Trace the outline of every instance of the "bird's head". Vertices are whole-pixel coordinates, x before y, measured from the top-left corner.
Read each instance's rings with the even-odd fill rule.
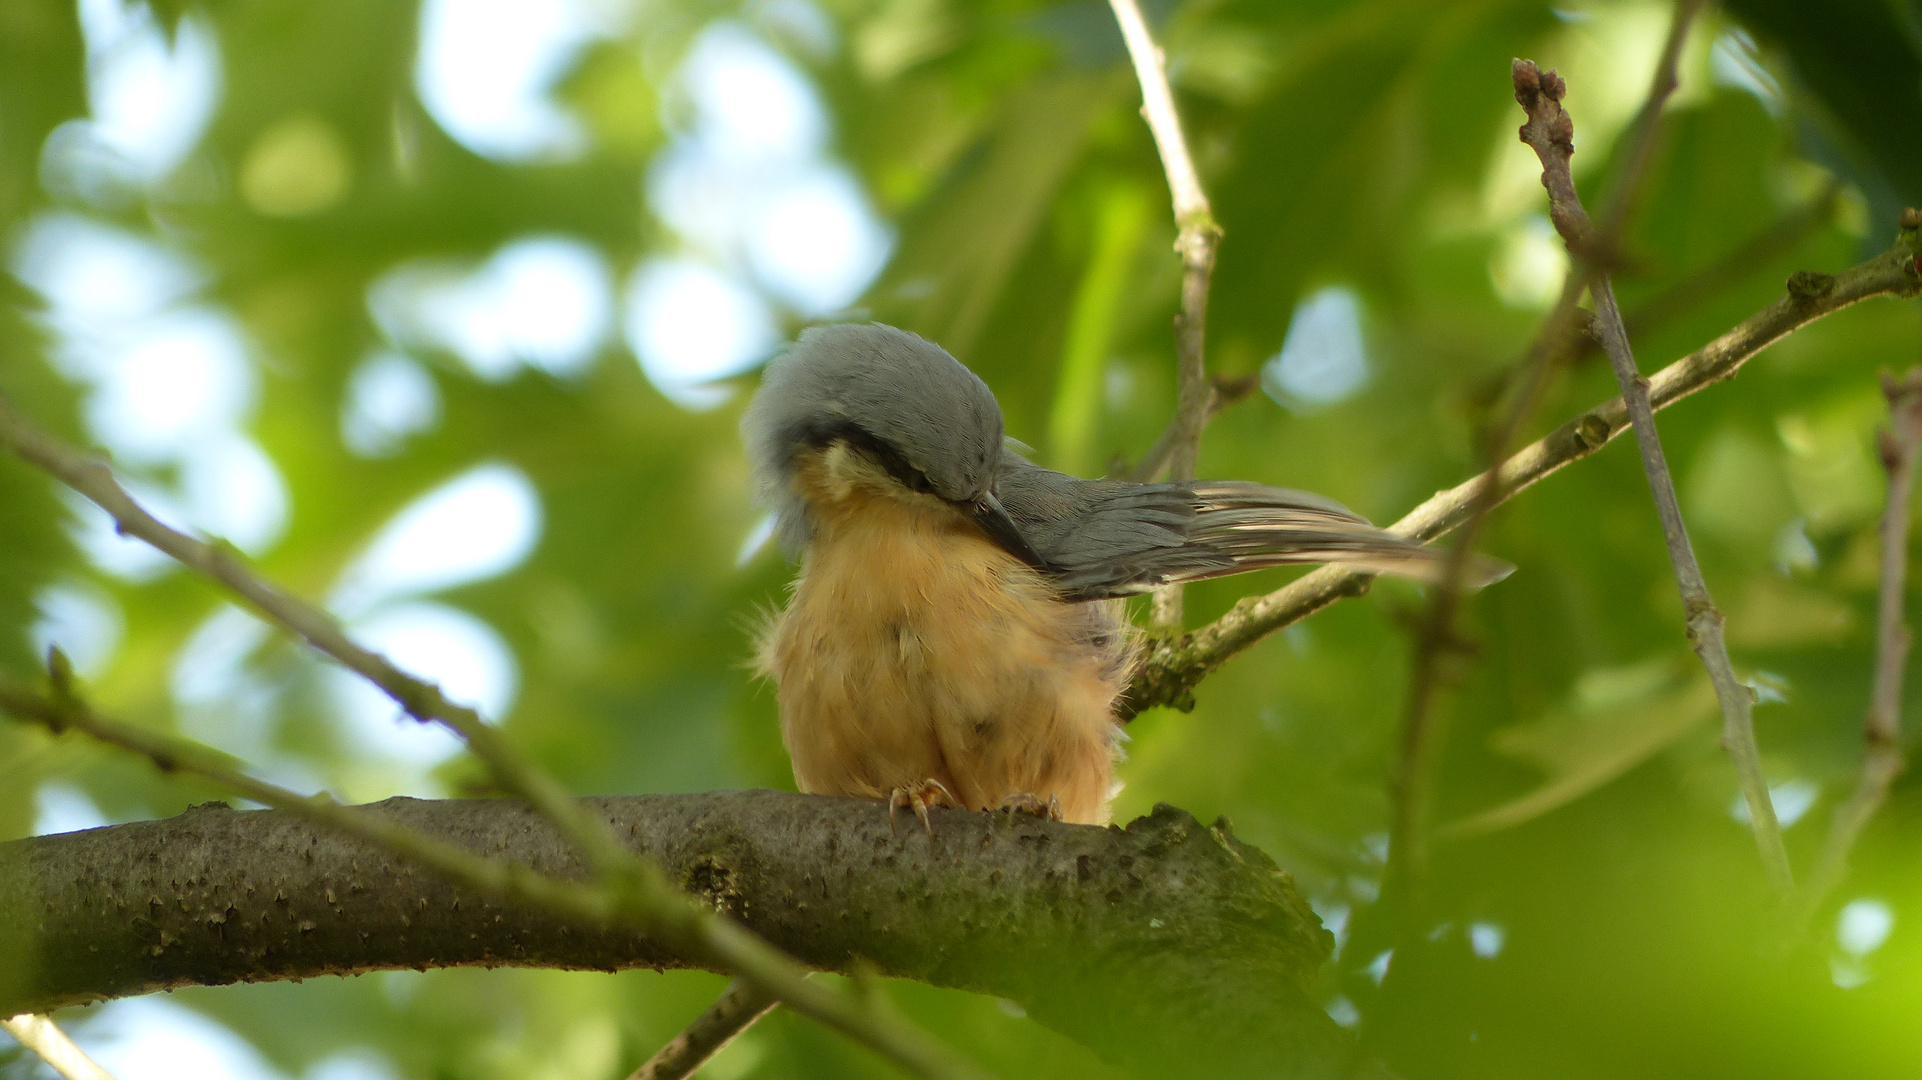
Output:
[[[759,486],[777,507],[783,542],[791,552],[805,545],[811,533],[808,500],[795,481],[804,470],[824,478],[829,485],[912,501],[936,499],[975,521],[1000,545],[1031,563],[1037,559],[993,493],[1002,453],[1003,417],[989,387],[942,348],[911,333],[880,324],[813,327],[767,365],[761,385],[743,418],[743,432]]]

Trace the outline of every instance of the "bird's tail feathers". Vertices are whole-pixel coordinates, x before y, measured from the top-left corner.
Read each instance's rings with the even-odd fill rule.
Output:
[[[1197,514],[1188,536],[1188,546],[1219,554],[1221,563],[1195,566],[1173,579],[1200,579],[1288,564],[1333,563],[1435,583],[1446,578],[1451,550],[1431,547],[1381,530],[1337,503],[1309,493],[1252,484],[1219,482],[1195,484]],[[1460,576],[1464,587],[1477,588],[1495,583],[1514,571],[1512,564],[1471,552]]]

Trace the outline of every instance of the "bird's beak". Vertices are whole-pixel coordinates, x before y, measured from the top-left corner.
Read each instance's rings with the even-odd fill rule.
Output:
[[[993,492],[989,490],[972,504],[972,517],[976,524],[1002,548],[1034,568],[1043,569],[1044,563]]]

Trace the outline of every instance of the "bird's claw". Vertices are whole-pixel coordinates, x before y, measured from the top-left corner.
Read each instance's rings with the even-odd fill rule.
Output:
[[[1037,794],[1023,792],[1008,796],[999,805],[998,810],[1009,814],[1024,813],[1051,821],[1062,821],[1062,815],[1058,796],[1051,793],[1044,803]]]
[[[903,807],[911,807],[931,840],[933,835],[928,808],[933,805],[956,805],[953,795],[942,783],[935,779],[929,778],[907,786],[894,788],[889,797],[889,818],[891,834],[898,834],[896,812]]]

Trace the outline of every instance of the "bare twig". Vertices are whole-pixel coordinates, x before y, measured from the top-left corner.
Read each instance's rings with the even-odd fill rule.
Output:
[[[378,685],[413,716],[437,720],[459,732],[504,785],[549,819],[581,852],[609,889],[615,915],[660,933],[680,936],[715,955],[718,966],[755,982],[804,1013],[868,1045],[920,1075],[980,1075],[930,1039],[805,979],[805,973],[787,958],[734,923],[691,916],[687,899],[664,880],[655,865],[630,855],[603,821],[585,814],[563,788],[466,707],[449,702],[436,686],[407,675],[385,658],[352,642],[331,616],[259,577],[229,547],[210,545],[164,525],[136,503],[115,480],[110,469],[36,427],[0,397],[0,442],[107,510],[123,534],[133,535],[228,587],[269,620],[293,632],[345,666]]]
[[[1140,483],[1152,482],[1167,465],[1180,434],[1178,425],[1170,424],[1137,463],[1130,466],[1120,457],[1108,470],[1109,477]],[[1248,398],[1260,386],[1260,378],[1257,374],[1230,377],[1217,375],[1209,380],[1209,403],[1205,419],[1210,422],[1234,405]]]
[[[1447,656],[1462,647],[1454,627],[1480,528],[1504,497],[1494,464],[1500,462],[1533,413],[1581,324],[1579,302],[1587,281],[1579,266],[1570,270],[1557,303],[1531,345],[1521,367],[1525,382],[1505,421],[1488,432],[1485,457],[1491,466],[1477,481],[1461,531],[1447,557],[1433,599],[1417,633],[1410,684],[1389,781],[1391,808],[1390,823],[1389,878],[1399,886],[1409,885],[1426,873],[1430,782],[1441,737],[1432,713]]]
[[[1752,722],[1753,692],[1735,675],[1723,636],[1723,617],[1713,601],[1693,552],[1653,415],[1648,382],[1638,370],[1607,273],[1597,273],[1590,285],[1596,308],[1594,324],[1622,391],[1681,593],[1689,638],[1711,677],[1724,714],[1723,743],[1731,757],[1750,812],[1751,827],[1771,884],[1785,897],[1793,886],[1792,874],[1762,768]],[[1551,219],[1576,257],[1593,249],[1594,231],[1575,190],[1568,163],[1572,148],[1572,125],[1561,105],[1562,81],[1553,72],[1541,73],[1531,61],[1515,62],[1517,91],[1533,85],[1535,93],[1518,93],[1531,118],[1522,135],[1541,160],[1551,200]]]
[[[47,1015],[22,1014],[8,1018],[0,1018],[0,1029],[4,1029],[23,1046],[37,1054],[46,1064],[66,1080],[115,1080],[112,1074],[98,1064],[76,1045]]]
[[[1893,247],[1837,275],[1800,273],[1791,278],[1792,288],[1748,319],[1648,379],[1650,404],[1658,411],[1734,374],[1765,347],[1807,324],[1862,301],[1879,296],[1913,297],[1922,292],[1922,268],[1916,261],[1922,246],[1922,223],[1910,224],[1907,219]],[[1275,632],[1343,598],[1365,594],[1373,577],[1368,572],[1326,565],[1269,594],[1245,598],[1220,619],[1191,632],[1151,642],[1147,659],[1131,684],[1121,710],[1125,718],[1155,706],[1191,707],[1194,686],[1225,661]],[[1595,452],[1628,428],[1627,406],[1619,396],[1582,413],[1509,457],[1500,467],[1498,488],[1504,501],[1556,471]],[[1484,477],[1479,475],[1429,498],[1387,529],[1397,535],[1427,542],[1443,536],[1466,521]]]
[[[1591,261],[1606,271],[1614,266],[1625,227],[1640,194],[1655,147],[1661,112],[1677,87],[1680,56],[1694,18],[1705,5],[1705,0],[1677,0],[1672,12],[1671,25],[1647,95],[1631,127],[1623,165],[1600,220],[1600,227],[1589,236]]]
[[[1838,179],[1831,178],[1808,202],[1786,214],[1710,264],[1646,300],[1626,314],[1625,321],[1632,341],[1694,308],[1738,281],[1744,280],[1782,254],[1795,248],[1804,238],[1833,220],[1843,186]],[[1599,351],[1599,340],[1585,339],[1584,353]]]
[[[411,716],[424,721],[436,721],[455,731],[495,774],[502,786],[551,819],[581,850],[591,865],[603,872],[632,862],[605,826],[582,815],[566,791],[469,708],[449,701],[436,685],[408,675],[383,656],[355,644],[331,615],[257,576],[229,545],[202,542],[162,523],[130,497],[107,466],[44,432],[0,397],[0,444],[47,472],[104,509],[114,519],[118,532],[141,539],[179,562],[224,585],[271,622],[287,630],[382,689]]]
[[[736,979],[721,996],[683,1031],[629,1076],[627,1080],[680,1080],[691,1075],[740,1034],[776,1007],[778,1001],[754,985]]]
[[[1167,79],[1164,54],[1154,42],[1136,0],[1110,0],[1143,93],[1142,113],[1152,133],[1168,181],[1178,233],[1175,247],[1183,263],[1180,309],[1175,321],[1177,341],[1177,400],[1169,456],[1169,478],[1179,481],[1194,479],[1201,435],[1209,414],[1211,392],[1206,380],[1204,342],[1207,301],[1220,233],[1196,171]],[[1172,584],[1155,592],[1154,622],[1163,627],[1179,626],[1181,619],[1181,586]]]
[[[756,985],[805,1014],[890,1058],[913,1075],[961,1080],[983,1080],[987,1075],[904,1021],[879,1014],[858,1000],[812,981],[800,965],[747,930],[663,885],[644,892],[634,879],[615,876],[601,882],[577,883],[547,877],[516,863],[491,860],[422,835],[375,814],[340,805],[327,795],[305,796],[254,778],[231,765],[225,755],[190,740],[151,731],[100,716],[70,692],[55,664],[56,693],[48,695],[0,680],[0,710],[57,732],[72,729],[143,756],[163,771],[193,774],[247,798],[381,846],[493,898],[523,901],[589,924],[622,923],[667,940]]]
[[[1849,855],[1866,825],[1883,803],[1892,784],[1906,767],[1901,745],[1900,716],[1905,667],[1912,639],[1904,618],[1910,506],[1918,447],[1922,445],[1922,367],[1898,380],[1884,373],[1883,389],[1890,406],[1890,424],[1879,436],[1880,456],[1888,477],[1886,506],[1880,524],[1881,558],[1878,610],[1877,657],[1871,701],[1864,725],[1866,747],[1861,773],[1854,793],[1834,812],[1829,835],[1816,867],[1806,881],[1797,909],[1798,930],[1805,928],[1846,874]],[[1922,217],[1910,209],[1904,217]]]
[[[1575,353],[1584,314],[1577,304],[1619,244],[1618,233],[1648,164],[1663,106],[1677,85],[1676,64],[1700,0],[1682,0],[1676,6],[1670,31],[1647,97],[1631,134],[1626,166],[1619,181],[1608,226],[1582,245],[1569,244],[1573,258],[1556,304],[1531,345],[1520,368],[1522,384],[1504,420],[1489,429],[1483,454],[1491,469],[1483,475],[1417,636],[1409,689],[1390,779],[1391,807],[1389,877],[1397,886],[1410,887],[1426,872],[1430,791],[1435,759],[1443,738],[1434,708],[1447,657],[1462,648],[1455,627],[1471,556],[1483,523],[1502,499],[1496,467],[1532,418],[1556,371]],[[1564,113],[1551,118],[1532,109],[1520,135],[1525,143],[1551,142],[1566,149],[1561,177],[1544,168],[1542,183],[1551,191],[1551,215],[1556,213],[1559,198],[1573,196],[1573,180],[1566,175],[1566,153],[1572,153],[1573,130]],[[1526,110],[1543,89],[1533,67],[1516,63],[1513,73],[1516,97]]]

